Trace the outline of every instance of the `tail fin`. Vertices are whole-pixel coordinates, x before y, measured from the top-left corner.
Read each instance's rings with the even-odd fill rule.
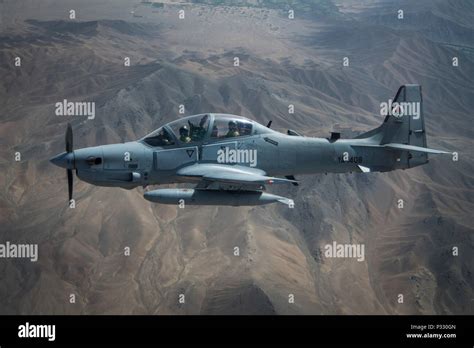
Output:
[[[382,111],[386,116],[384,122],[381,126],[366,133],[360,135],[356,138],[366,138],[370,137],[377,141],[379,145],[390,144],[402,144],[425,148],[427,147],[425,127],[424,122],[421,86],[412,84],[401,86],[398,91],[393,101],[382,104]],[[401,160],[406,163],[407,167],[414,167],[428,162],[428,156],[426,152],[415,151],[411,151],[403,155]]]

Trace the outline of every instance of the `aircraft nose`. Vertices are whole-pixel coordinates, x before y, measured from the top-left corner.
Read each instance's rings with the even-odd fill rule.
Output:
[[[73,169],[74,167],[74,156],[73,152],[64,152],[62,153],[57,155],[51,158],[50,161],[53,164],[60,167],[68,169]]]

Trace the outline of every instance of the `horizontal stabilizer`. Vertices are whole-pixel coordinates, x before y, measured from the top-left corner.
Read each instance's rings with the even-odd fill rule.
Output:
[[[384,144],[380,145],[376,144],[356,144],[351,146],[354,147],[359,147],[384,148],[406,151],[411,151],[424,153],[439,154],[451,154],[451,152],[423,147],[411,145],[395,143],[387,143],[389,144]]]
[[[402,150],[409,151],[413,151],[425,153],[438,154],[450,154],[452,153],[446,151],[433,149],[422,147],[411,145],[402,144],[395,143],[391,143],[382,145],[381,146],[392,149]]]

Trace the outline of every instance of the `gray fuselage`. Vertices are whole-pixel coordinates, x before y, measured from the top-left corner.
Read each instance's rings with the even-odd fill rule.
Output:
[[[379,171],[407,168],[396,152],[389,152],[377,147],[358,147],[357,145],[372,144],[372,138],[360,139],[340,139],[334,140],[282,134],[254,122],[253,134],[234,138],[212,139],[207,138],[200,142],[193,142],[189,144],[180,144],[171,148],[148,145],[142,140],[118,144],[100,146],[74,150],[78,178],[95,185],[104,186],[116,186],[126,188],[151,185],[185,182],[189,181],[175,174],[179,169],[196,163],[215,163],[245,166],[254,166],[272,176],[284,176],[319,173],[329,173],[360,172],[358,165],[374,168]],[[253,163],[242,161],[234,163],[219,162],[219,150],[235,150],[254,151],[255,157]],[[92,164],[87,159],[92,157],[101,159],[100,163]]]

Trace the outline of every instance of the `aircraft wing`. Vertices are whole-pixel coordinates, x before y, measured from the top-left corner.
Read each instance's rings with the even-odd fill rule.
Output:
[[[238,185],[240,189],[256,189],[262,186],[281,183],[294,183],[298,181],[268,176],[264,171],[256,168],[246,167],[237,165],[215,164],[208,164],[196,164],[182,168],[177,171],[177,175],[186,178],[200,179],[205,182],[200,184],[197,188],[208,188],[213,183],[228,185]]]

